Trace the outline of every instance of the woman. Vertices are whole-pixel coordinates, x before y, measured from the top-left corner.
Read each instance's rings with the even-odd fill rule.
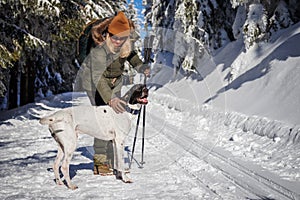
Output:
[[[125,102],[120,99],[120,96],[122,84],[122,76],[125,61],[127,61],[140,72],[144,72],[148,76],[150,72],[149,67],[144,66],[143,63],[135,52],[131,50],[130,34],[132,30],[131,25],[123,12],[119,12],[113,19],[109,19],[98,25],[92,28],[93,40],[98,44],[96,47],[92,48],[90,54],[87,56],[82,65],[82,84],[88,95],[92,105],[100,106],[101,105],[109,105],[117,113],[121,113],[125,111],[124,107]],[[94,174],[100,174],[105,175],[108,173],[112,174],[113,158],[113,151],[111,141],[108,142],[94,138],[94,148],[95,152],[94,159]],[[103,28],[107,27],[106,40],[103,42]]]

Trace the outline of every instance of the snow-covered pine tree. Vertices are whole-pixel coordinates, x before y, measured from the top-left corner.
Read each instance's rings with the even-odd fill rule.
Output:
[[[138,15],[139,15],[137,8],[135,6],[134,0],[130,0],[129,4],[128,5],[127,17],[131,20],[133,21],[135,27],[134,32],[132,35],[132,39],[134,40],[133,44],[134,48],[135,46],[139,47],[143,46],[142,45],[141,41],[142,42],[140,37],[142,29],[142,23],[143,23],[140,19]]]
[[[290,1],[278,0],[231,0],[233,8],[237,8],[237,13],[233,27],[233,32],[236,39],[240,37],[243,32],[245,46],[248,48],[253,44],[257,42],[264,41],[268,40],[271,34],[283,28],[287,28],[288,27],[295,22],[299,21],[299,17],[296,17],[295,10],[300,11],[300,3],[294,0]],[[291,13],[294,13],[294,16],[291,16]]]
[[[289,27],[290,25],[294,23],[292,19],[296,22],[299,18],[291,16],[291,13],[297,9],[299,12],[300,4],[294,1],[290,1],[278,0],[271,0],[265,1],[261,0],[232,0],[232,5],[238,9],[238,10],[233,28],[234,35],[236,39],[243,39],[245,46],[246,50],[250,48],[253,44],[261,42],[267,42],[273,33],[281,29]],[[236,63],[231,67],[230,76],[232,80],[239,76],[245,69],[241,69],[240,64]]]
[[[91,0],[87,1],[77,0],[69,1],[47,0],[2,0],[0,3],[0,24],[2,28],[0,42],[0,103],[9,102],[1,108],[11,108],[31,102],[37,97],[43,97],[53,93],[60,93],[72,90],[72,84],[76,76],[77,70],[73,63],[75,56],[77,39],[85,23],[94,18],[98,18],[109,15],[113,15],[115,11],[126,9],[126,0],[119,1],[107,0]]]
[[[166,49],[175,54],[172,62],[175,69],[183,68],[186,71],[193,71],[197,65],[195,59],[199,59],[203,53],[205,46],[212,49],[216,49],[222,46],[229,41],[234,39],[231,28],[234,17],[234,9],[231,8],[229,0],[222,1],[210,0],[205,0],[181,1],[177,0],[165,1],[162,2],[154,0],[152,1],[148,0],[148,7],[152,6],[152,12],[145,12],[146,19],[152,22],[152,27],[159,27],[158,29],[159,33],[156,34],[157,44],[157,49],[160,49],[163,54]]]
[[[34,101],[34,87],[36,64],[38,61],[38,55],[43,49],[47,48],[47,41],[49,34],[44,31],[53,25],[48,24],[44,24],[45,21],[50,20],[54,17],[58,17],[60,13],[54,1],[13,1],[0,1],[1,16],[0,21],[2,29],[2,36],[0,40],[0,44],[5,47],[6,55],[18,55],[13,57],[12,62],[5,66],[1,65],[2,68],[12,66],[8,70],[8,76],[3,83],[8,92],[6,93],[8,98],[8,107],[12,108],[21,105]]]
[[[157,0],[143,0],[146,5],[145,14],[146,20],[154,27],[159,27],[156,37],[156,48],[161,50],[157,54],[165,54],[166,49],[171,51],[176,50],[173,60],[174,69],[183,68],[190,70],[198,63],[190,57],[199,58],[199,56],[193,56],[194,50],[189,46],[187,42],[194,41],[200,45],[204,46],[211,51],[213,51],[223,46],[229,42],[237,39],[241,40],[245,43],[246,49],[255,43],[263,41],[267,42],[272,32],[276,31],[281,28],[284,28],[300,20],[300,2],[296,0],[203,0],[184,1],[174,0],[169,0],[161,2]],[[178,32],[182,33],[181,39],[173,35]],[[171,38],[176,39],[171,42]]]
[[[255,43],[267,39],[267,29],[268,23],[266,10],[264,8],[262,4],[258,3],[254,4],[249,5],[249,10],[247,14],[247,18],[244,25],[243,26],[244,40],[246,48],[247,49]]]
[[[135,1],[134,0],[130,0],[128,4],[127,15],[128,18],[133,21],[135,28],[132,32],[131,36],[132,42],[132,47],[139,55],[141,59],[142,57],[141,52],[142,42],[141,37],[140,37],[142,29],[142,25],[141,25],[143,22],[138,15],[139,15],[139,12],[135,5]],[[130,64],[126,62],[125,65],[125,71],[124,76],[125,74],[124,83],[127,84],[132,84],[133,80],[133,78],[137,73],[137,72]]]
[[[280,0],[273,13],[273,15],[270,19],[270,25],[269,25],[271,30],[269,31],[272,33],[277,31],[281,29],[289,27],[293,22],[291,19],[290,12],[289,12],[287,4],[282,0]]]
[[[180,3],[177,9],[175,15],[175,22],[172,29],[176,30],[176,38],[175,42],[174,55],[172,63],[177,70],[180,66],[186,71],[193,71],[194,69],[195,47],[196,49],[195,45],[197,45],[197,39],[194,37],[196,29],[197,24],[196,23],[197,9],[197,5],[195,0],[191,1],[185,0]]]

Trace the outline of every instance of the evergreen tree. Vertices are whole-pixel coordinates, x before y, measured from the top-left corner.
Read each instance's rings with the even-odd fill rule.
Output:
[[[258,42],[263,40],[267,35],[267,29],[268,23],[267,18],[267,14],[262,4],[256,3],[258,4],[252,4],[249,6],[249,10],[247,16],[247,18],[243,27],[244,39],[244,43],[245,41],[246,48],[248,48],[253,45],[254,42]]]
[[[108,0],[75,0],[71,1],[63,0],[0,0],[0,24],[2,29],[1,33],[0,44],[0,102],[2,108],[12,108],[29,103],[34,101],[36,97],[43,97],[49,95],[68,91],[72,91],[72,85],[78,70],[74,64],[77,39],[86,23],[95,18],[114,15],[116,11],[126,9],[126,0],[118,1]],[[3,105],[6,101],[9,105]]]
[[[281,29],[289,27],[292,23],[293,24],[289,10],[287,5],[284,0],[280,0],[273,13],[273,15],[270,19],[270,23],[271,33],[275,32]]]
[[[159,53],[164,54],[166,49],[174,53],[173,60],[173,64],[176,71],[180,68],[191,71],[197,66],[197,61],[206,48],[210,53],[233,40],[243,40],[246,49],[250,48],[254,43],[263,42],[268,42],[270,35],[280,29],[289,27],[292,24],[300,20],[300,2],[296,0],[193,0],[189,1],[185,0],[169,0],[161,2],[158,0],[144,0],[146,22],[151,24],[151,26],[156,27],[156,46],[159,51],[157,56],[160,57]],[[184,34],[179,37],[179,33]]]

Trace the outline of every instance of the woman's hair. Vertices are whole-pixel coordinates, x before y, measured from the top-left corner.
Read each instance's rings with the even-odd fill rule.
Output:
[[[97,45],[102,45],[106,38],[105,37],[106,33],[107,35],[107,30],[109,25],[111,22],[113,18],[110,18],[106,19],[102,22],[98,24],[95,24],[92,28],[92,37],[94,41]]]
[[[123,58],[128,57],[130,54],[132,50],[132,48],[130,38],[129,36],[124,42],[120,49],[115,49],[115,48],[110,38],[110,36],[108,33],[106,36],[106,43],[109,49],[112,53],[117,53],[115,52],[120,51],[120,57]]]

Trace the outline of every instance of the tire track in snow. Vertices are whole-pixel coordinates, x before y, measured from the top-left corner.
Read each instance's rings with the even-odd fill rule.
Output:
[[[178,151],[185,152],[180,154],[173,153],[169,153],[169,155],[174,160],[172,160],[181,171],[193,179],[197,181],[199,186],[207,191],[209,198],[207,199],[234,199],[238,196],[257,197],[257,196],[243,189],[243,193],[239,191],[232,195],[232,188],[235,188],[236,184],[232,183],[232,180],[228,181],[228,179],[222,175],[218,174],[218,171],[208,162],[202,159],[203,154],[197,155],[193,154],[190,150],[190,146],[194,146],[194,141],[190,138],[187,140],[181,137],[178,138],[174,133],[179,131],[174,129],[170,130],[161,130],[154,126],[150,126],[155,129],[159,130],[160,134],[164,136],[165,140],[169,140],[169,146],[173,146],[164,149],[164,151],[168,152],[174,149]],[[151,116],[154,119],[160,121],[161,119]],[[217,178],[213,173],[217,173]],[[167,132],[169,131],[173,132],[170,134]],[[204,152],[202,150],[197,152]],[[218,183],[220,180],[220,184]],[[161,151],[161,149],[158,150]]]
[[[176,155],[181,155],[180,151],[181,152],[185,152],[186,155],[186,153],[184,149],[165,137],[163,133],[158,137],[152,138],[147,140],[147,149],[151,146],[152,152],[148,152],[147,154],[151,154],[151,156],[154,156],[156,160],[159,154],[160,160],[164,160],[161,162],[158,159],[156,164],[151,164],[151,168],[157,168],[157,163],[161,163],[159,165],[164,165],[159,167],[159,170],[163,170],[167,169],[177,177],[176,173],[178,173],[182,176],[183,174],[189,178],[189,183],[197,184],[197,188],[200,188],[205,191],[205,196],[201,191],[198,196],[201,196],[201,199],[215,199],[213,200],[225,199],[221,195],[216,193],[216,191],[204,182],[194,173],[190,170],[185,168],[181,163],[176,160],[178,156]],[[151,126],[151,132],[158,131],[155,126]],[[146,162],[149,163],[149,155]],[[150,163],[156,163],[153,159]],[[148,130],[147,134],[150,133]]]
[[[265,177],[253,170],[237,162],[233,159],[229,159],[224,156],[217,151],[212,150],[214,151],[210,151],[210,156],[211,154],[212,159],[206,159],[208,163],[212,164],[216,168],[222,171],[227,178],[235,183],[241,187],[257,195],[257,191],[262,194],[258,194],[260,198],[266,195],[270,194],[271,198],[280,199],[300,199],[300,195],[293,191],[283,186],[269,178]],[[199,149],[200,145],[201,149],[205,149],[205,151],[211,150],[201,144],[197,144]],[[193,149],[191,153],[197,157],[198,157],[197,150]],[[246,177],[241,179],[237,174],[241,174]],[[214,163],[218,163],[219,159],[222,163],[223,161],[223,165],[216,164]]]
[[[185,130],[174,125],[167,122],[165,120],[164,130],[159,131],[171,141],[179,146],[187,152],[188,152],[198,159],[202,159],[216,169],[222,172],[222,175],[228,179],[228,181],[233,183],[239,188],[245,191],[244,194],[249,197],[249,192],[259,198],[291,199],[300,199],[299,194],[292,190],[284,186],[268,177],[266,177],[257,171],[251,169],[246,166],[239,163],[233,157],[229,158],[223,152],[222,154],[220,148],[211,149],[198,140],[197,141],[191,137],[189,137],[190,133]],[[152,119],[162,121],[159,117],[151,114]],[[206,185],[212,192],[218,195],[210,186]],[[196,177],[200,180],[197,174],[191,174]],[[204,157],[202,152],[205,152],[206,156]],[[185,144],[193,144],[191,149],[190,145]]]
[[[199,186],[203,187],[209,194],[209,195],[213,195],[208,197],[211,199],[225,199],[222,197],[223,196],[219,194],[212,188],[203,181],[201,179],[197,174],[192,172],[188,170],[182,165],[179,162],[175,161],[176,163],[184,172],[186,174],[192,178],[196,179],[197,181],[198,183],[199,181]],[[214,196],[215,196],[215,198],[211,197]]]

